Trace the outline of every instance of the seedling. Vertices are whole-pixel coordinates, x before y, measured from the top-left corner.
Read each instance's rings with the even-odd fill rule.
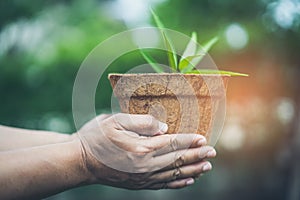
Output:
[[[202,69],[200,70],[195,68],[201,61],[205,55],[213,46],[218,40],[218,37],[214,37],[207,42],[200,48],[197,49],[197,36],[196,32],[191,33],[191,38],[179,61],[178,61],[176,52],[171,40],[168,36],[165,31],[165,27],[156,13],[152,10],[151,10],[154,20],[157,26],[160,30],[166,47],[169,65],[171,68],[172,72],[176,73],[191,74],[218,74],[234,76],[249,76],[246,74],[228,71],[218,70]],[[161,73],[165,72],[163,68],[155,61],[155,59],[146,52],[140,48],[140,51],[145,60],[150,64],[155,72]]]

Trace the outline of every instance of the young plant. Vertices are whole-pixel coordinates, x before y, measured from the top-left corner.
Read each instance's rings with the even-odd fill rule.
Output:
[[[154,20],[157,26],[160,30],[164,41],[167,52],[169,65],[170,65],[172,72],[187,74],[191,73],[194,74],[222,74],[234,76],[249,76],[245,74],[234,72],[218,70],[214,70],[204,69],[200,70],[195,68],[196,65],[201,62],[201,61],[205,55],[212,47],[218,40],[218,36],[211,39],[206,43],[201,48],[197,49],[197,34],[194,32],[192,33],[191,38],[179,61],[177,59],[177,54],[171,40],[165,32],[165,27],[155,12],[151,10]],[[141,53],[144,58],[152,67],[155,72],[159,73],[163,73],[164,69],[147,53],[141,49]]]

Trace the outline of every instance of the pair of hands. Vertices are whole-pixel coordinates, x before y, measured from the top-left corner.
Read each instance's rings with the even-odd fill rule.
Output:
[[[185,187],[194,183],[195,179],[205,172],[211,170],[212,166],[205,158],[211,158],[216,156],[216,152],[213,147],[208,146],[205,137],[197,134],[165,134],[168,126],[149,115],[139,115],[117,114],[115,115],[101,115],[92,120],[82,127],[73,137],[80,142],[80,146],[82,151],[82,160],[90,176],[89,179],[90,183],[98,183],[118,187],[130,189],[159,189],[168,188],[172,189]]]

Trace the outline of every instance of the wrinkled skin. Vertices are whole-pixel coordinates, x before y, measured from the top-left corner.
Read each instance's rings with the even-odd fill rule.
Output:
[[[203,136],[194,134],[177,134],[171,135],[165,134],[167,126],[148,115],[139,115],[117,114],[115,115],[101,115],[90,121],[78,131],[70,136],[54,132],[31,130],[0,126],[0,199],[40,199],[76,187],[97,183],[121,188],[134,189],[157,189],[168,188],[172,189],[185,187],[194,183],[195,178],[212,168],[211,164],[204,159],[217,156],[213,147],[206,146],[206,141]]]
[[[181,188],[194,183],[194,179],[212,168],[211,164],[204,158],[211,158],[216,156],[216,152],[211,146],[206,146],[206,141],[203,136],[195,134],[164,134],[167,130],[167,126],[149,115],[139,115],[117,114],[115,115],[102,115],[89,122],[73,136],[78,137],[82,144],[83,158],[85,164],[91,175],[91,182],[104,184],[112,186],[130,189],[154,189],[171,188],[169,189]]]

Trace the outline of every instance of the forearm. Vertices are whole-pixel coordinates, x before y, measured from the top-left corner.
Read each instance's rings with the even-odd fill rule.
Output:
[[[52,144],[70,141],[71,139],[71,135],[66,134],[62,134],[48,131],[43,131],[31,130],[1,126],[0,124],[0,151],[4,151],[9,150],[26,148],[31,147],[44,145],[48,144]]]
[[[86,184],[89,182],[89,174],[82,160],[80,145],[79,141],[74,141],[37,147],[25,149],[8,151],[0,153],[0,199],[37,199],[63,191],[67,189]]]

